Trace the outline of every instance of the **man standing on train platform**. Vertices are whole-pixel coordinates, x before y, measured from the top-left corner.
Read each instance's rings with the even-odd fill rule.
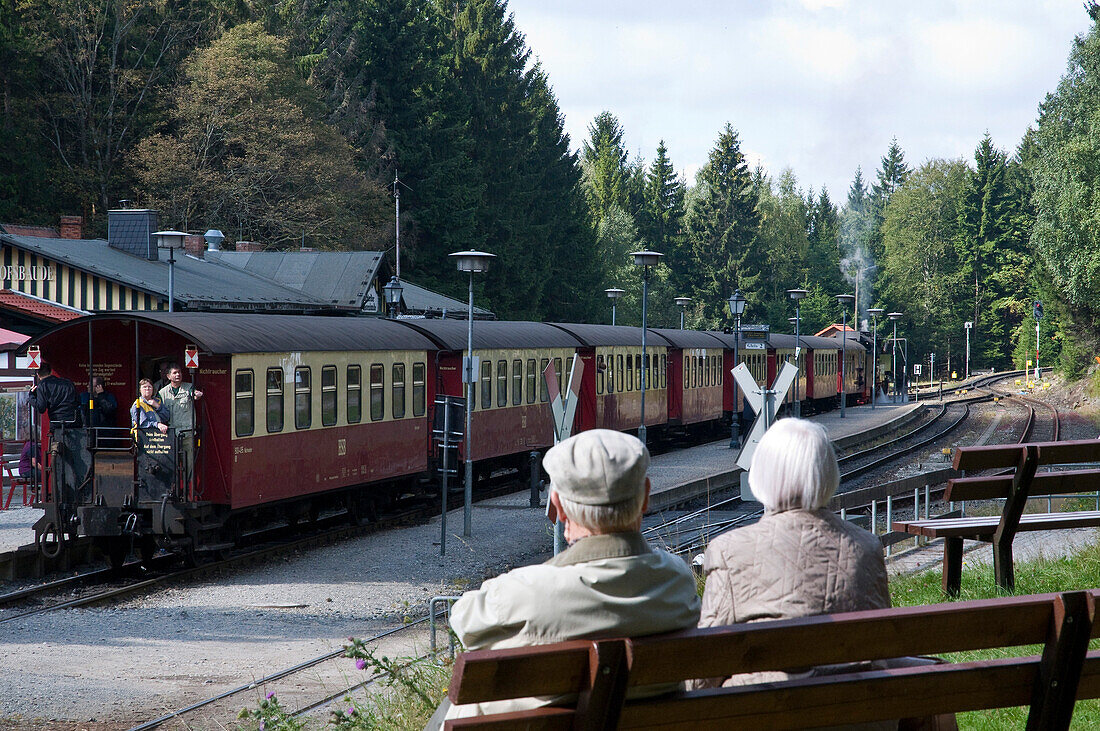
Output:
[[[173,363],[168,366],[167,375],[169,383],[159,391],[159,397],[170,414],[170,424],[176,431],[177,443],[183,454],[184,484],[190,484],[193,472],[194,462],[195,401],[202,398],[203,392],[194,388],[192,384],[183,382],[181,369],[178,364]]]
[[[635,437],[611,430],[589,430],[562,442],[548,451],[542,463],[551,479],[548,518],[562,520],[569,548],[544,563],[519,568],[484,582],[479,590],[466,592],[453,606],[450,626],[467,650],[514,648],[580,638],[641,636],[696,627],[700,613],[700,601],[692,572],[684,560],[650,546],[641,533],[641,522],[649,499],[650,481],[646,475],[650,457],[646,447]],[[536,708],[561,699],[539,697],[456,706],[445,699],[425,728],[438,728],[445,719]],[[635,689],[638,696],[666,692],[674,687],[665,685]]]

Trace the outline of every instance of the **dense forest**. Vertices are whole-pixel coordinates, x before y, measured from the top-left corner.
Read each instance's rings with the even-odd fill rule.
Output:
[[[847,192],[804,189],[792,170],[750,169],[734,121],[718,130],[707,160],[692,181],[681,177],[663,142],[647,158],[626,148],[622,125],[610,110],[590,121],[586,140],[570,141],[550,81],[515,25],[504,0],[294,0],[266,3],[249,0],[99,0],[0,0],[0,221],[55,224],[60,214],[81,213],[91,234],[105,233],[106,210],[125,198],[162,211],[162,224],[187,230],[223,229],[231,240],[257,240],[273,248],[394,249],[394,194],[400,194],[402,272],[414,281],[461,297],[463,280],[446,259],[449,252],[475,247],[499,255],[491,272],[477,282],[480,299],[504,318],[605,322],[611,315],[604,288],[622,287],[619,322],[638,324],[641,282],[628,253],[646,247],[666,254],[651,283],[651,324],[674,326],[679,316],[673,297],[692,297],[686,319],[695,328],[731,325],[725,301],[736,288],[750,300],[745,323],[766,322],[786,332],[795,310],[784,291],[798,286],[811,292],[802,305],[803,333],[841,319],[834,295],[859,289],[860,322],[872,306],[901,311],[912,363],[935,351],[938,367],[962,370],[966,322],[971,322],[971,367],[1021,366],[1035,351],[1033,300],[1045,302],[1040,361],[1074,373],[1089,365],[1100,344],[1100,176],[1100,126],[1100,37],[1097,4],[1087,4],[1095,27],[1074,42],[1063,79],[1040,105],[1035,124],[1006,150],[985,134],[969,158],[909,161],[895,139],[873,172],[856,168]]]

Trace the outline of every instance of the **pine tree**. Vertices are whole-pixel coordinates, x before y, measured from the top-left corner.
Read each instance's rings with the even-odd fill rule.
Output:
[[[881,166],[877,174],[877,180],[872,187],[870,195],[870,206],[873,217],[873,227],[870,239],[870,251],[875,260],[881,259],[883,251],[883,242],[882,227],[885,217],[886,208],[892,196],[904,183],[910,172],[904,160],[904,154],[895,138],[893,138],[886,154],[881,159]]]
[[[759,217],[753,179],[740,148],[739,136],[727,122],[697,179],[703,190],[689,218],[689,237],[692,256],[696,269],[693,275],[695,286],[692,296],[702,303],[704,316],[715,324],[725,319],[721,304],[738,288],[751,299],[761,285],[761,260],[755,246]]]
[[[683,182],[675,172],[663,140],[660,140],[654,160],[645,176],[643,198],[643,205],[637,218],[638,234],[647,246],[666,255],[665,262],[673,272],[686,273],[690,267],[690,255],[684,238],[685,188]],[[687,292],[687,281],[673,276],[673,286]]]
[[[584,188],[594,220],[598,222],[606,216],[612,207],[617,207],[625,212],[631,213],[632,170],[623,143],[624,132],[616,116],[605,110],[597,116],[589,127],[589,139],[583,142],[581,163],[584,174]]]
[[[827,189],[823,188],[815,202],[812,191],[806,203],[810,213],[808,236],[809,244],[809,269],[813,280],[820,283],[825,291],[839,294],[844,287],[844,282],[841,276],[839,245],[840,221],[839,213],[830,198]]]
[[[1004,319],[997,309],[1006,293],[996,287],[995,276],[1005,262],[1010,243],[1012,208],[1007,180],[1007,162],[1005,154],[994,147],[991,137],[987,132],[975,150],[975,169],[970,173],[965,201],[960,213],[960,258],[973,285],[972,312],[972,362],[980,366],[1000,366],[1008,361],[1010,348],[1007,340]]]
[[[862,211],[867,204],[868,200],[868,192],[862,174],[861,167],[857,166],[854,179],[849,189],[846,207],[851,210]]]

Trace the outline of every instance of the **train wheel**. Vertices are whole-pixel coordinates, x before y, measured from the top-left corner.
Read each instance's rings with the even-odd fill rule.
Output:
[[[142,536],[139,547],[142,565],[146,568],[150,567],[151,560],[156,553],[158,548],[155,539],[150,536]]]
[[[130,551],[130,537],[122,536],[104,539],[104,543],[101,547],[107,555],[112,569],[118,569],[123,566]]]

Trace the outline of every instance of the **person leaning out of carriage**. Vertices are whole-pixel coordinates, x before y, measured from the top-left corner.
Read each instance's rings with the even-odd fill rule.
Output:
[[[167,432],[170,416],[168,409],[154,394],[154,387],[152,381],[148,379],[142,379],[139,383],[140,394],[130,408],[130,412],[133,429],[156,429],[162,434]]]
[[[547,452],[542,464],[550,477],[550,517],[562,520],[569,548],[545,563],[519,568],[485,582],[479,590],[467,592],[452,606],[451,627],[467,650],[514,648],[580,638],[639,636],[695,627],[700,605],[693,574],[683,560],[649,546],[639,530],[649,495],[648,450],[637,438],[611,430],[589,430],[564,441]],[[445,719],[536,708],[566,699],[528,698],[453,707],[446,699],[426,727],[433,730]],[[674,685],[638,689],[643,696],[675,689]]]

